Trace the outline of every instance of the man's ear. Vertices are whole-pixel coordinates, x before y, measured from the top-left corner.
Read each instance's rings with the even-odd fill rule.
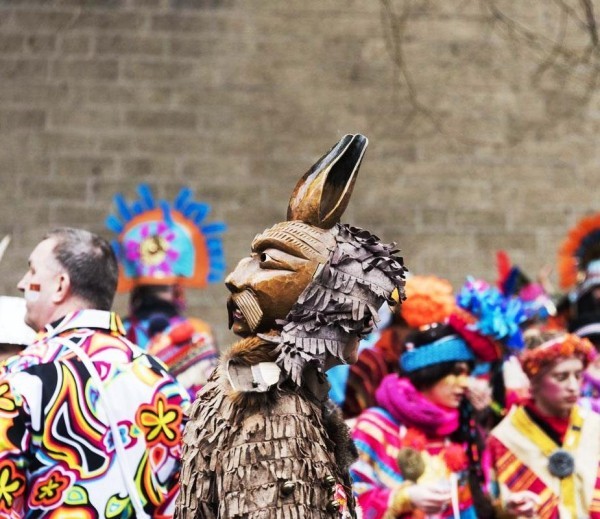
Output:
[[[70,278],[67,272],[63,272],[58,276],[56,285],[55,290],[52,296],[52,300],[55,304],[59,304],[63,303],[71,292],[70,285],[71,287]]]

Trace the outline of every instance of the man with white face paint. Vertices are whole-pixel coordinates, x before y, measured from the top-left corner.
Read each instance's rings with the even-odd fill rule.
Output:
[[[120,318],[110,311],[117,283],[117,263],[110,245],[102,238],[83,230],[64,228],[50,232],[36,247],[29,258],[29,268],[18,285],[26,300],[25,323],[39,332],[33,344],[7,361],[0,374],[0,481],[4,483],[0,492],[0,517],[156,517],[169,514],[178,490],[176,480],[179,469],[180,441],[184,423],[184,409],[189,403],[187,393],[159,363],[125,338]]]

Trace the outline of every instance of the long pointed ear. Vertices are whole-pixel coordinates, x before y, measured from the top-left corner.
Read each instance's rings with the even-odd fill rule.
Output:
[[[296,186],[290,199],[287,215],[287,220],[299,220],[320,228],[329,229],[336,224],[347,207],[357,176],[360,165],[368,143],[368,139],[359,133],[355,135],[346,135],[302,177]]]

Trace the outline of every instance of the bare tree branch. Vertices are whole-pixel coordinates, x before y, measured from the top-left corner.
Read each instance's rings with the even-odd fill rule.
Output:
[[[581,3],[584,10],[587,22],[587,27],[589,31],[591,41],[594,47],[598,47],[598,31],[594,13],[592,0],[580,0]]]
[[[547,110],[532,114],[527,111],[507,114],[515,126],[515,130],[495,141],[486,141],[463,134],[465,126],[455,125],[450,112],[437,109],[441,104],[439,100],[426,94],[429,89],[424,89],[412,74],[413,67],[418,66],[407,51],[407,27],[416,16],[421,19],[436,8],[436,4],[425,0],[380,0],[382,25],[385,37],[386,48],[394,67],[394,81],[404,91],[411,106],[406,119],[407,124],[415,124],[419,116],[431,124],[433,130],[463,144],[497,146],[517,144],[530,131],[546,131],[562,119],[580,113],[579,108],[589,102],[600,81],[600,43],[592,0],[544,0],[545,5],[537,6],[540,14],[539,20],[534,17],[538,12],[513,10],[511,14],[507,13],[507,6],[522,5],[500,0],[461,0],[450,16],[456,18],[463,16],[471,22],[480,23],[482,31],[481,38],[488,42],[475,46],[467,46],[469,56],[461,55],[462,63],[473,63],[477,60],[484,64],[490,62],[490,56],[484,53],[498,43],[493,39],[494,33],[503,38],[516,57],[532,71],[529,77],[531,88],[540,90],[547,102]],[[474,2],[480,6],[481,16],[466,11]],[[523,76],[515,77],[513,92],[518,95]],[[500,67],[503,77],[509,78],[510,68]],[[557,27],[548,29],[548,21],[557,20]],[[527,22],[518,18],[521,12],[528,15]],[[444,18],[448,11],[439,10]],[[555,105],[565,99],[564,105]]]
[[[569,16],[567,11],[563,9],[561,12],[560,23],[558,34],[556,41],[547,57],[537,68],[532,77],[532,82],[535,84],[539,83],[540,79],[548,69],[556,65],[561,53],[566,34],[567,28],[568,16]]]

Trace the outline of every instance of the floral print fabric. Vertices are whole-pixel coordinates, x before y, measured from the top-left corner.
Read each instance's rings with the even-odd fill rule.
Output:
[[[116,314],[94,310],[83,310],[69,315],[47,327],[27,349],[6,362],[0,371],[0,518],[27,517],[127,518],[135,516],[116,455],[112,434],[98,390],[83,363],[67,346],[68,340],[78,344],[89,356],[100,376],[125,449],[125,463],[135,475],[135,485],[146,513],[154,517],[169,516],[177,493],[181,437],[185,423],[184,411],[189,405],[189,398],[184,388],[169,375],[163,365],[124,338],[122,326]]]

